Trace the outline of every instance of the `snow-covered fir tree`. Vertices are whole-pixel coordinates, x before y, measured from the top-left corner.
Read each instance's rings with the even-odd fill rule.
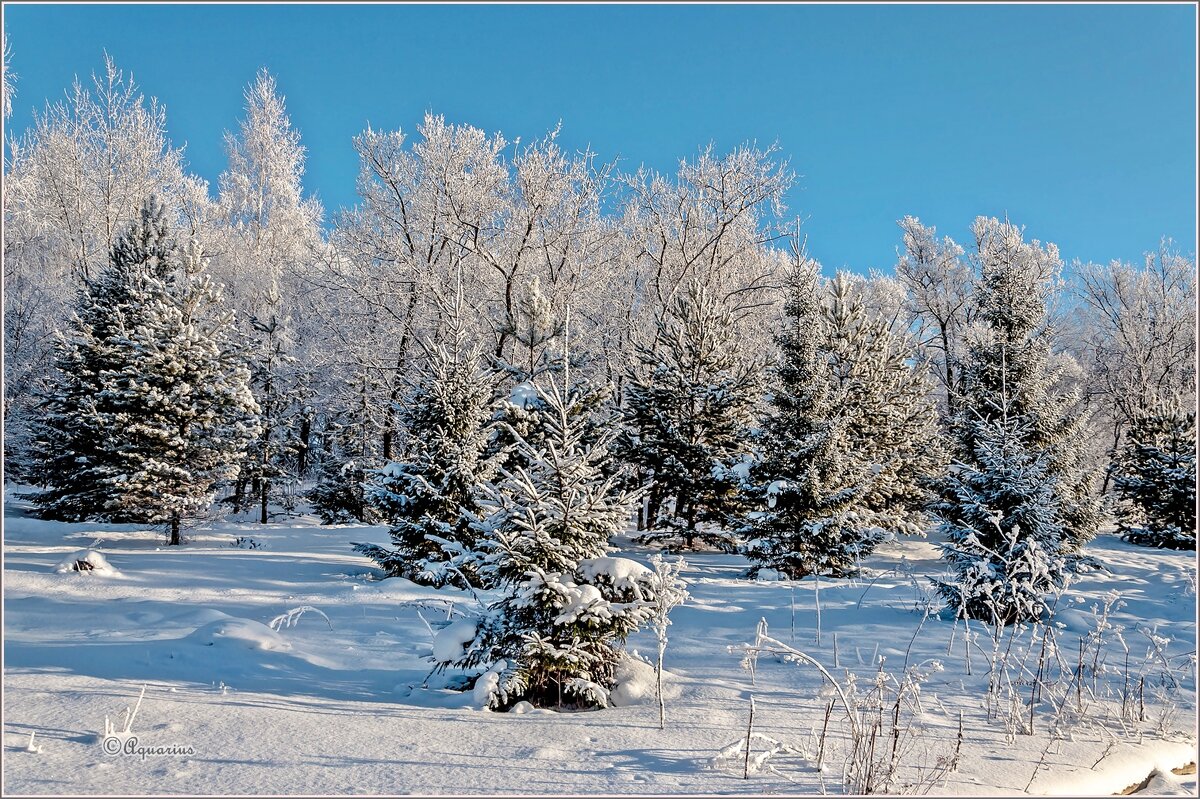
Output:
[[[1135,417],[1126,435],[1126,442],[1120,458],[1113,465],[1115,490],[1120,499],[1118,514],[1118,532],[1127,540],[1140,545],[1176,549],[1196,549],[1196,428],[1194,410],[1184,410],[1176,400]]]
[[[658,320],[655,344],[639,348],[640,367],[628,375],[624,407],[624,430],[618,446],[621,457],[649,482],[644,533],[639,540],[693,548],[698,541],[731,551],[736,543],[725,529],[740,500],[740,482],[735,471],[746,452],[746,444],[759,388],[758,367],[741,353],[731,312],[720,299],[699,283],[692,283],[672,302]]]
[[[541,444],[536,447],[518,435],[517,442],[527,466],[504,472],[500,482],[486,487],[477,529],[483,534],[482,571],[502,594],[479,622],[465,653],[442,664],[490,667],[481,678],[491,707],[502,708],[524,699],[538,705],[606,706],[625,637],[650,617],[655,575],[646,568],[626,559],[605,557],[611,537],[627,528],[635,499],[618,488],[616,476],[605,476],[609,434],[588,445],[583,438],[588,426],[571,408],[585,403],[579,398],[593,390],[583,381],[572,383],[570,368],[564,368],[559,379],[548,373],[538,380],[543,428]]]
[[[990,412],[959,423],[970,427],[970,458],[953,464],[940,486],[941,498],[931,506],[946,540],[942,552],[954,574],[952,580],[932,581],[956,617],[975,619],[1000,626],[1016,622],[1046,618],[1053,606],[1053,599],[1064,587],[1066,564],[1062,551],[1067,521],[1057,479],[1053,474],[1048,452],[1030,447],[1031,429],[1028,419],[1016,413],[1011,396],[1003,389],[990,403]]]
[[[181,252],[168,229],[163,206],[150,197],[137,219],[113,247],[108,266],[95,278],[86,281],[68,332],[58,340],[57,373],[39,419],[36,441],[39,482],[49,487],[36,498],[46,517],[70,520],[92,519],[160,523],[168,528],[172,545],[180,543],[180,525],[209,508],[215,482],[236,472],[236,459],[258,432],[257,407],[248,386],[248,374],[231,342],[234,326],[233,314],[220,310],[221,295],[203,272],[202,252],[194,245]]]
[[[375,560],[391,574],[434,586],[450,582],[476,584],[479,580],[466,556],[475,551],[477,532],[471,524],[480,486],[495,476],[494,459],[485,457],[492,396],[491,381],[483,369],[479,346],[471,343],[464,322],[465,306],[460,283],[452,297],[442,300],[442,327],[425,346],[425,356],[416,368],[416,377],[400,412],[408,435],[408,459],[390,463],[371,475],[367,499],[391,525],[390,534],[395,548],[389,550],[372,544],[355,544],[355,550]]]
[[[1088,414],[1081,408],[1078,392],[1057,388],[1060,375],[1051,358],[1052,330],[1048,308],[1062,265],[1054,244],[1025,243],[1021,229],[1011,223],[980,217],[974,223],[979,266],[975,318],[983,327],[968,346],[960,367],[960,396],[956,399],[957,415],[951,419],[952,436],[960,449],[956,457],[969,460],[975,453],[976,417],[995,418],[999,395],[1006,393],[1010,416],[1022,419],[1026,447],[1033,453],[1045,453],[1050,473],[1055,477],[1064,520],[1062,548],[1071,555],[1094,536],[1100,522],[1100,504],[1093,491],[1094,475],[1087,465]]]
[[[922,533],[923,511],[928,495],[924,483],[937,469],[940,458],[936,443],[936,415],[924,366],[915,368],[906,363],[907,342],[890,332],[886,321],[870,316],[845,272],[823,287],[816,262],[800,257],[789,273],[785,331],[778,337],[781,358],[772,371],[771,404],[760,438],[762,457],[750,470],[758,505],[746,517],[747,555],[755,564],[752,573],[768,567],[795,579],[809,574],[845,575],[886,536]]]

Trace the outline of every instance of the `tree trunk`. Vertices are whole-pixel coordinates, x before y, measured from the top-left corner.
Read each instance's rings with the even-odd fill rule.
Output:
[[[308,455],[310,447],[312,417],[306,414],[301,421],[299,436],[299,445],[297,455],[297,475],[302,478],[304,477],[308,466]]]
[[[268,507],[269,481],[265,478],[260,481],[260,524],[266,524],[268,521]]]
[[[180,530],[180,519],[178,511],[172,514],[170,525],[170,545],[181,545]]]

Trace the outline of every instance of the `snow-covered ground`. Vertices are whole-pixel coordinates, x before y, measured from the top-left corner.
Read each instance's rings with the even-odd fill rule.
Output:
[[[471,692],[452,689],[456,674],[431,675],[432,632],[475,605],[471,594],[388,579],[350,550],[349,541],[387,541],[384,527],[322,526],[308,516],[273,525],[225,523],[195,532],[185,547],[166,547],[159,534],[136,526],[50,523],[32,518],[9,490],[4,517],[4,793],[466,794],[530,793],[839,793],[850,725],[837,704],[829,716],[822,772],[815,767],[828,702],[837,696],[815,667],[764,653],[750,674],[742,649],[765,618],[769,635],[818,659],[842,684],[853,673],[859,697],[868,701],[878,673],[915,676],[901,710],[900,769],[889,790],[957,794],[1112,794],[1151,778],[1147,792],[1195,794],[1197,778],[1170,771],[1196,760],[1196,567],[1194,553],[1144,550],[1103,535],[1087,549],[1109,569],[1078,575],[1058,613],[1059,677],[1078,666],[1078,640],[1096,629],[1107,595],[1119,594],[1097,659],[1085,642],[1085,678],[1077,688],[1060,681],[1059,740],[1049,700],[1035,707],[1032,736],[1023,727],[1041,643],[1030,635],[1000,642],[1011,672],[988,721],[988,682],[994,642],[975,625],[969,675],[962,624],[922,613],[930,599],[926,576],[942,572],[933,542],[912,539],[885,545],[856,580],[819,582],[821,643],[817,644],[817,582],[752,582],[742,579],[744,559],[714,552],[688,556],[691,601],[674,612],[667,655],[667,729],[660,732],[653,699],[595,712],[494,713],[477,708]],[[120,732],[144,685],[146,691],[131,725],[134,754],[107,755],[102,745],[106,719]],[[751,774],[735,744],[746,736],[751,694],[756,702]],[[630,639],[630,648],[651,657],[656,647],[649,631]],[[79,558],[105,568],[58,573],[56,566]],[[650,550],[626,545],[620,554],[645,563]],[[954,758],[961,711],[963,735],[956,771],[944,768]],[[252,538],[258,549],[233,546],[239,536]],[[1168,640],[1159,652],[1143,630]],[[890,704],[880,730],[893,728]],[[765,761],[774,740],[784,746]],[[637,684],[618,694],[635,698]]]

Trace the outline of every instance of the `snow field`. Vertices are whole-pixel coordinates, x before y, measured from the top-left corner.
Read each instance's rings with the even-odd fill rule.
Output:
[[[941,572],[934,543],[906,538],[882,547],[857,580],[820,580],[820,646],[813,581],[744,581],[745,559],[718,553],[689,553],[689,602],[673,612],[666,661],[666,730],[659,731],[651,666],[629,660],[609,710],[568,714],[522,706],[505,715],[479,709],[473,692],[452,689],[461,673],[430,674],[435,648],[461,642],[474,601],[468,593],[387,579],[349,548],[348,540],[387,540],[385,527],[321,526],[309,517],[272,525],[221,523],[195,534],[183,548],[164,547],[159,533],[131,526],[51,523],[29,518],[10,496],[5,517],[5,749],[3,787],[9,793],[669,793],[839,793],[851,735],[844,713],[835,705],[826,728],[821,771],[815,765],[827,706],[837,694],[814,667],[763,653],[751,673],[741,663],[761,618],[771,636],[814,657],[865,702],[879,673],[903,676],[905,656],[918,670],[919,709],[902,708],[901,764],[890,790],[950,794],[1110,794],[1160,773],[1146,790],[1194,792],[1194,779],[1169,772],[1195,759],[1195,556],[1133,547],[1104,534],[1086,549],[1112,571],[1078,575],[1058,616],[1061,655],[1071,669],[1077,640],[1095,629],[1109,593],[1117,592],[1093,692],[1089,671],[1084,714],[1064,715],[1067,738],[1051,741],[1051,709],[1036,707],[1034,736],[1006,730],[1007,710],[987,708],[989,638],[981,633],[967,674],[962,625],[920,611],[928,597],[923,576]],[[132,730],[144,747],[190,746],[193,755],[108,757],[99,744],[106,716],[118,721],[145,684],[147,688]],[[1132,676],[1145,678],[1146,722],[1119,721],[1125,660],[1115,628],[1130,648]],[[54,569],[83,546],[102,554],[123,580]],[[745,739],[751,694],[756,702],[750,778],[743,780]],[[646,629],[629,640],[629,648],[651,661],[657,645]],[[956,772],[943,767],[955,751],[960,711],[965,729]],[[645,565],[652,550],[625,545],[618,555]],[[267,544],[247,551],[230,544],[246,534]],[[1166,669],[1143,630],[1161,638]],[[327,614],[301,613],[282,623],[280,617],[305,605]],[[26,751],[33,732],[39,752]]]

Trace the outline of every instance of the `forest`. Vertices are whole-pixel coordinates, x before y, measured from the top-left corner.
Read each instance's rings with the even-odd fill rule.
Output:
[[[167,134],[167,114],[110,60],[11,139],[3,176],[4,466],[8,528],[35,531],[150,531],[141,546],[161,557],[220,544],[243,554],[298,524],[375,585],[403,586],[425,604],[447,595],[446,621],[430,624],[427,656],[441,687],[497,712],[615,708],[628,701],[629,639],[650,648],[658,726],[670,721],[663,683],[668,627],[704,589],[687,564],[723,563],[726,596],[764,583],[783,587],[771,611],[791,616],[792,638],[762,622],[742,666],[768,652],[793,664],[817,654],[796,644],[796,585],[815,603],[816,648],[831,645],[820,614],[854,625],[853,599],[871,590],[871,561],[926,546],[928,575],[896,578],[892,591],[917,591],[923,625],[960,636],[971,676],[971,628],[984,630],[976,658],[990,658],[986,719],[1032,737],[1036,708],[1061,725],[1088,718],[1081,691],[1089,678],[1095,703],[1115,698],[1123,725],[1134,724],[1128,644],[1118,694],[1102,695],[1105,622],[1088,637],[1053,639],[1080,582],[1117,573],[1111,557],[1196,548],[1196,259],[1166,239],[1147,243],[1143,262],[1065,263],[1055,243],[1029,238],[1019,219],[937,220],[971,230],[961,244],[914,215],[897,220],[894,265],[865,275],[827,268],[810,257],[800,216],[782,202],[797,178],[780,147],[699,148],[665,176],[560,148],[558,131],[514,141],[429,112],[408,131],[364,129],[351,143],[359,159],[355,206],[328,210],[304,191],[305,148],[274,78],[264,69],[246,86],[243,117],[225,139],[227,166],[214,187],[192,173]],[[840,786],[852,794],[925,789],[959,766],[959,749],[916,776],[902,774],[903,711],[919,692],[900,631],[890,684],[877,650],[861,680],[879,668],[878,694],[832,678],[839,640],[821,670],[842,693],[814,711],[849,716]],[[745,731],[735,771],[767,773],[797,748]],[[111,570],[100,546],[67,546],[66,574]],[[274,636],[314,609],[305,604],[269,625]],[[1195,685],[1194,650],[1184,673],[1164,661],[1162,674]],[[1066,688],[1056,699],[1049,650]]]

